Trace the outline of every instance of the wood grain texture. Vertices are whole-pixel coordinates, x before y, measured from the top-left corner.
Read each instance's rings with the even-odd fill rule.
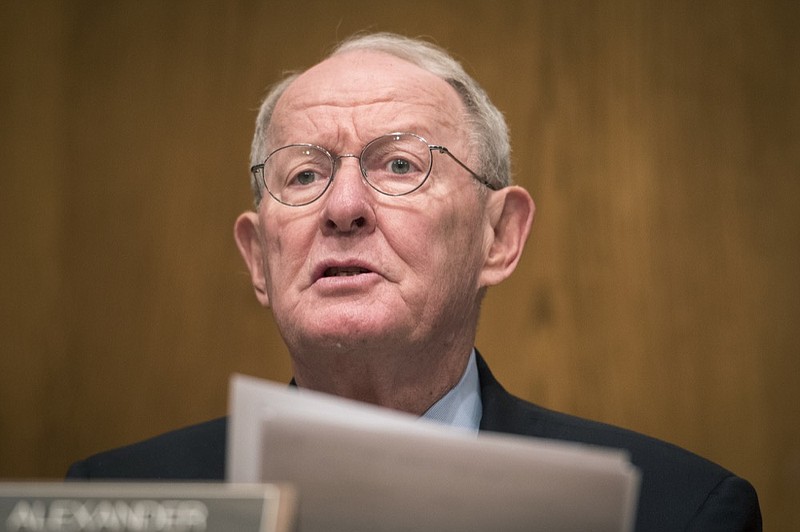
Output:
[[[0,9],[0,151],[3,297],[0,301],[0,478],[59,477],[76,457],[225,413],[228,375],[236,371],[283,381],[291,377],[288,358],[271,317],[257,305],[232,238],[232,220],[250,205],[246,157],[256,108],[267,86],[284,71],[312,65],[339,39],[363,29],[429,36],[459,57],[507,116],[512,133],[516,181],[530,190],[539,207],[533,233],[519,270],[510,281],[488,293],[477,343],[500,378],[512,392],[550,407],[626,426],[678,443],[736,471],[756,484],[769,529],[787,530],[800,519],[795,501],[800,497],[800,285],[798,281],[800,182],[800,9],[791,2],[547,2],[415,1],[380,4],[362,1],[311,1],[299,10],[294,2],[5,3]]]

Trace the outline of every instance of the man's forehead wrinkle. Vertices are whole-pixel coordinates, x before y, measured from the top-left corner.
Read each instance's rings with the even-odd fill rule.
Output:
[[[440,108],[445,103],[453,104],[443,94],[424,85],[420,88],[407,88],[389,85],[381,88],[371,87],[367,89],[360,87],[340,88],[317,94],[289,94],[285,103],[287,111],[303,113],[313,109],[322,109],[326,108],[339,109],[355,108],[366,106],[386,104],[415,105],[426,107]],[[453,97],[457,98],[457,94],[453,93]]]
[[[282,109],[279,119],[274,121],[269,136],[270,140],[282,142],[308,142],[317,140],[308,138],[308,135],[333,135],[337,138],[325,139],[329,142],[344,140],[342,136],[350,132],[364,142],[371,140],[375,136],[400,130],[430,136],[439,128],[454,131],[459,129],[461,123],[459,110],[455,109],[450,113],[442,113],[442,101],[429,101],[403,102],[390,98],[380,98],[357,104],[350,102],[307,104],[299,102],[292,102]]]

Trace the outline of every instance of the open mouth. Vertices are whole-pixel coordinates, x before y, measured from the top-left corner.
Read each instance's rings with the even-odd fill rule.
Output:
[[[361,274],[370,273],[370,271],[364,268],[358,267],[329,267],[324,270],[322,277],[336,277],[353,276]]]

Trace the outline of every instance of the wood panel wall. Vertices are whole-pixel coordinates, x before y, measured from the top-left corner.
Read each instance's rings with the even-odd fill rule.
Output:
[[[5,2],[0,9],[0,225],[3,235],[0,268],[0,478],[59,478],[72,459],[226,412],[227,377],[234,371],[280,380],[290,378],[288,359],[271,318],[256,304],[231,236],[235,215],[249,207],[247,156],[254,111],[267,85],[285,70],[311,65],[337,40],[359,30],[388,30],[432,37],[462,60],[506,114],[512,131],[516,180],[531,191],[540,209],[529,246],[515,278],[488,294],[477,343],[503,382],[515,393],[548,406],[654,434],[712,458],[755,482],[770,530],[788,530],[800,520],[800,361],[798,258],[800,254],[800,65],[799,10],[795,2],[612,2],[476,1],[288,2]]]

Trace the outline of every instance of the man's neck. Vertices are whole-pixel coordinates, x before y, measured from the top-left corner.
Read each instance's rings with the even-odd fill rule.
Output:
[[[312,357],[293,357],[294,376],[298,386],[417,415],[422,415],[458,383],[464,373],[472,348],[471,344],[457,352],[453,350],[434,356],[429,352],[423,354],[407,353],[380,356],[373,353],[352,353],[348,352],[320,354]],[[312,360],[314,364],[304,364],[305,360]]]

